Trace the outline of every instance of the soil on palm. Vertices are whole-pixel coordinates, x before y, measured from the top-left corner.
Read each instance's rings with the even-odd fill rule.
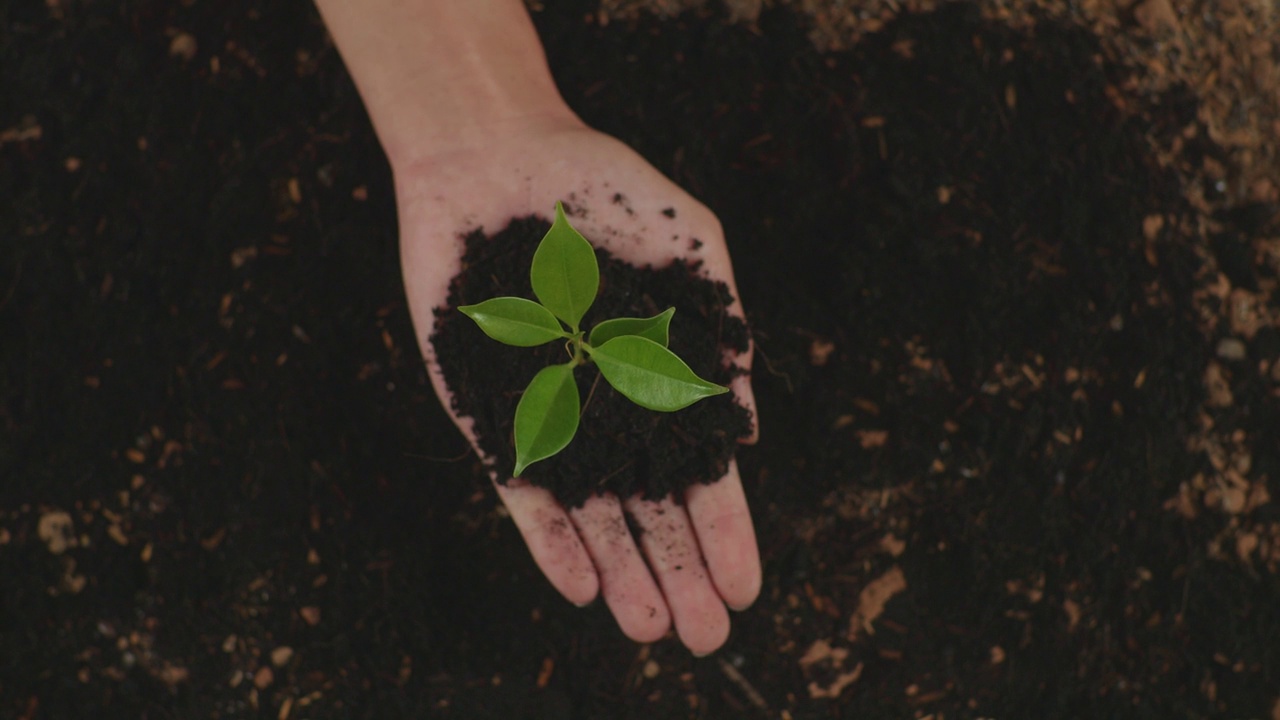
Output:
[[[751,432],[750,415],[728,394],[708,398],[675,413],[652,412],[629,401],[603,380],[590,363],[575,372],[583,407],[578,434],[564,451],[527,469],[521,478],[550,490],[565,507],[579,507],[590,497],[607,492],[625,498],[638,494],[653,500],[671,495],[678,501],[685,486],[721,479],[740,439]],[[528,270],[536,247],[549,226],[548,220],[531,217],[517,220],[491,237],[477,230],[467,237],[462,271],[452,280],[447,307],[437,311],[437,329],[431,338],[453,396],[453,409],[461,416],[473,418],[478,441],[500,482],[507,482],[516,458],[512,436],[515,410],[525,385],[540,369],[565,360],[563,345],[555,342],[536,348],[516,348],[490,340],[456,308],[500,296],[533,297]],[[677,259],[665,268],[636,268],[597,248],[601,277],[600,294],[584,319],[584,328],[614,317],[648,317],[675,306],[669,347],[701,377],[725,385],[736,371],[722,361],[725,350],[745,351],[749,343],[746,324],[725,312],[733,299],[726,285],[700,277],[697,266]]]

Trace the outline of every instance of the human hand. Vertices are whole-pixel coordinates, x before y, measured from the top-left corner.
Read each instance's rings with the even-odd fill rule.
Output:
[[[572,220],[584,236],[631,264],[660,266],[677,257],[700,260],[709,277],[722,281],[738,296],[721,227],[713,214],[619,141],[588,128],[570,115],[556,114],[513,122],[488,134],[492,142],[422,157],[396,167],[396,184],[404,278],[415,328],[436,392],[455,423],[479,453],[470,418],[456,416],[430,340],[434,327],[434,308],[445,306],[450,279],[461,269],[462,236],[478,227],[489,233],[503,229],[511,219],[534,214],[547,216],[556,201],[574,197],[573,205],[589,211]],[[550,582],[570,601],[583,606],[601,594],[624,633],[638,642],[660,639],[673,624],[682,642],[698,656],[720,648],[730,632],[726,605],[739,610],[753,603],[761,586],[761,571],[754,532],[737,467],[731,460],[727,474],[715,484],[690,486],[681,504],[670,497],[657,501],[598,495],[578,509],[565,510],[549,492],[518,479],[494,484],[536,561]],[[696,251],[687,243],[653,242],[647,225],[668,207],[676,216],[662,225],[664,240],[673,232],[703,241]],[[731,383],[738,400],[755,417],[754,400],[746,373]],[[628,532],[624,511],[643,530],[638,540]],[[610,200],[615,191],[625,195],[631,212]],[[749,371],[751,351],[732,360]],[[741,317],[741,303],[735,302],[728,311]]]

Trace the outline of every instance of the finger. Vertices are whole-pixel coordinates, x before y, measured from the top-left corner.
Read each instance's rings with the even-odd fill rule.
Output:
[[[512,480],[506,485],[493,483],[499,495],[524,539],[536,563],[553,586],[572,603],[582,606],[593,601],[599,590],[599,580],[594,566],[574,526],[561,506],[547,490],[529,485],[520,480]]]
[[[665,600],[637,547],[623,517],[621,505],[615,495],[593,497],[581,508],[570,510],[570,516],[575,524],[597,571],[602,595],[624,634],[638,642],[653,642],[665,635],[671,625],[671,616]]]
[[[626,508],[641,529],[639,541],[670,608],[676,630],[682,642],[697,656],[706,655],[719,648],[727,639],[729,631],[729,617],[724,604],[710,580],[695,536],[684,508],[677,505],[669,497],[659,501],[644,501],[637,497],[627,501]]]
[[[743,610],[752,604],[758,596],[763,581],[756,538],[736,461],[731,460],[728,471],[722,479],[712,484],[695,484],[686,491],[686,507],[714,585],[723,601],[733,610]]]
[[[599,590],[599,581],[593,564],[574,526],[561,506],[547,490],[529,485],[525,481],[513,479],[505,485],[493,481],[497,494],[508,510],[538,566],[554,587],[572,603],[582,606],[593,601]],[[450,403],[451,395],[438,364],[434,362],[434,348],[428,343],[423,343],[424,352],[428,357],[429,375],[439,398],[451,418],[479,456],[485,457],[476,440],[473,418],[458,416]]]

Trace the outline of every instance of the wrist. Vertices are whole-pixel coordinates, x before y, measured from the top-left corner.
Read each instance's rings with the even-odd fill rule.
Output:
[[[380,132],[379,136],[393,172],[398,176],[431,169],[443,163],[473,163],[482,158],[491,158],[502,154],[502,148],[527,146],[530,140],[567,130],[586,129],[585,125],[564,103],[513,103],[502,101],[489,104],[477,105],[467,112],[468,122],[455,124],[445,122],[426,124],[414,129],[413,136],[392,140]]]
[[[481,148],[529,123],[581,124],[561,98],[549,71],[542,48],[522,0],[316,0],[364,102],[393,168],[401,168],[444,153],[470,148]]]

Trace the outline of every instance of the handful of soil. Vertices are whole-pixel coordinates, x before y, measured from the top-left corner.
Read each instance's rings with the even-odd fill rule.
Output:
[[[674,413],[653,412],[635,405],[602,380],[596,367],[587,363],[574,373],[584,405],[578,433],[564,451],[527,469],[522,478],[550,490],[566,508],[578,507],[593,495],[612,493],[623,499],[639,493],[648,500],[670,495],[681,502],[683,489],[695,483],[711,483],[722,478],[741,438],[751,433],[750,415],[730,393],[709,398]],[[462,271],[452,280],[446,308],[436,310],[437,328],[431,337],[458,416],[473,417],[479,444],[487,456],[495,458],[498,477],[504,484],[516,459],[512,435],[515,410],[524,387],[541,368],[567,360],[561,342],[533,348],[515,348],[489,339],[456,308],[500,296],[533,297],[528,271],[535,249],[551,224],[545,219],[530,217],[516,220],[491,238],[478,231],[467,236]],[[744,323],[724,310],[733,300],[726,285],[698,276],[699,265],[677,259],[664,268],[636,268],[597,248],[601,279],[599,296],[583,320],[584,329],[614,317],[651,317],[671,306],[677,308],[670,327],[670,348],[702,378],[725,385],[740,371],[722,361],[726,350],[746,351],[749,335]]]

